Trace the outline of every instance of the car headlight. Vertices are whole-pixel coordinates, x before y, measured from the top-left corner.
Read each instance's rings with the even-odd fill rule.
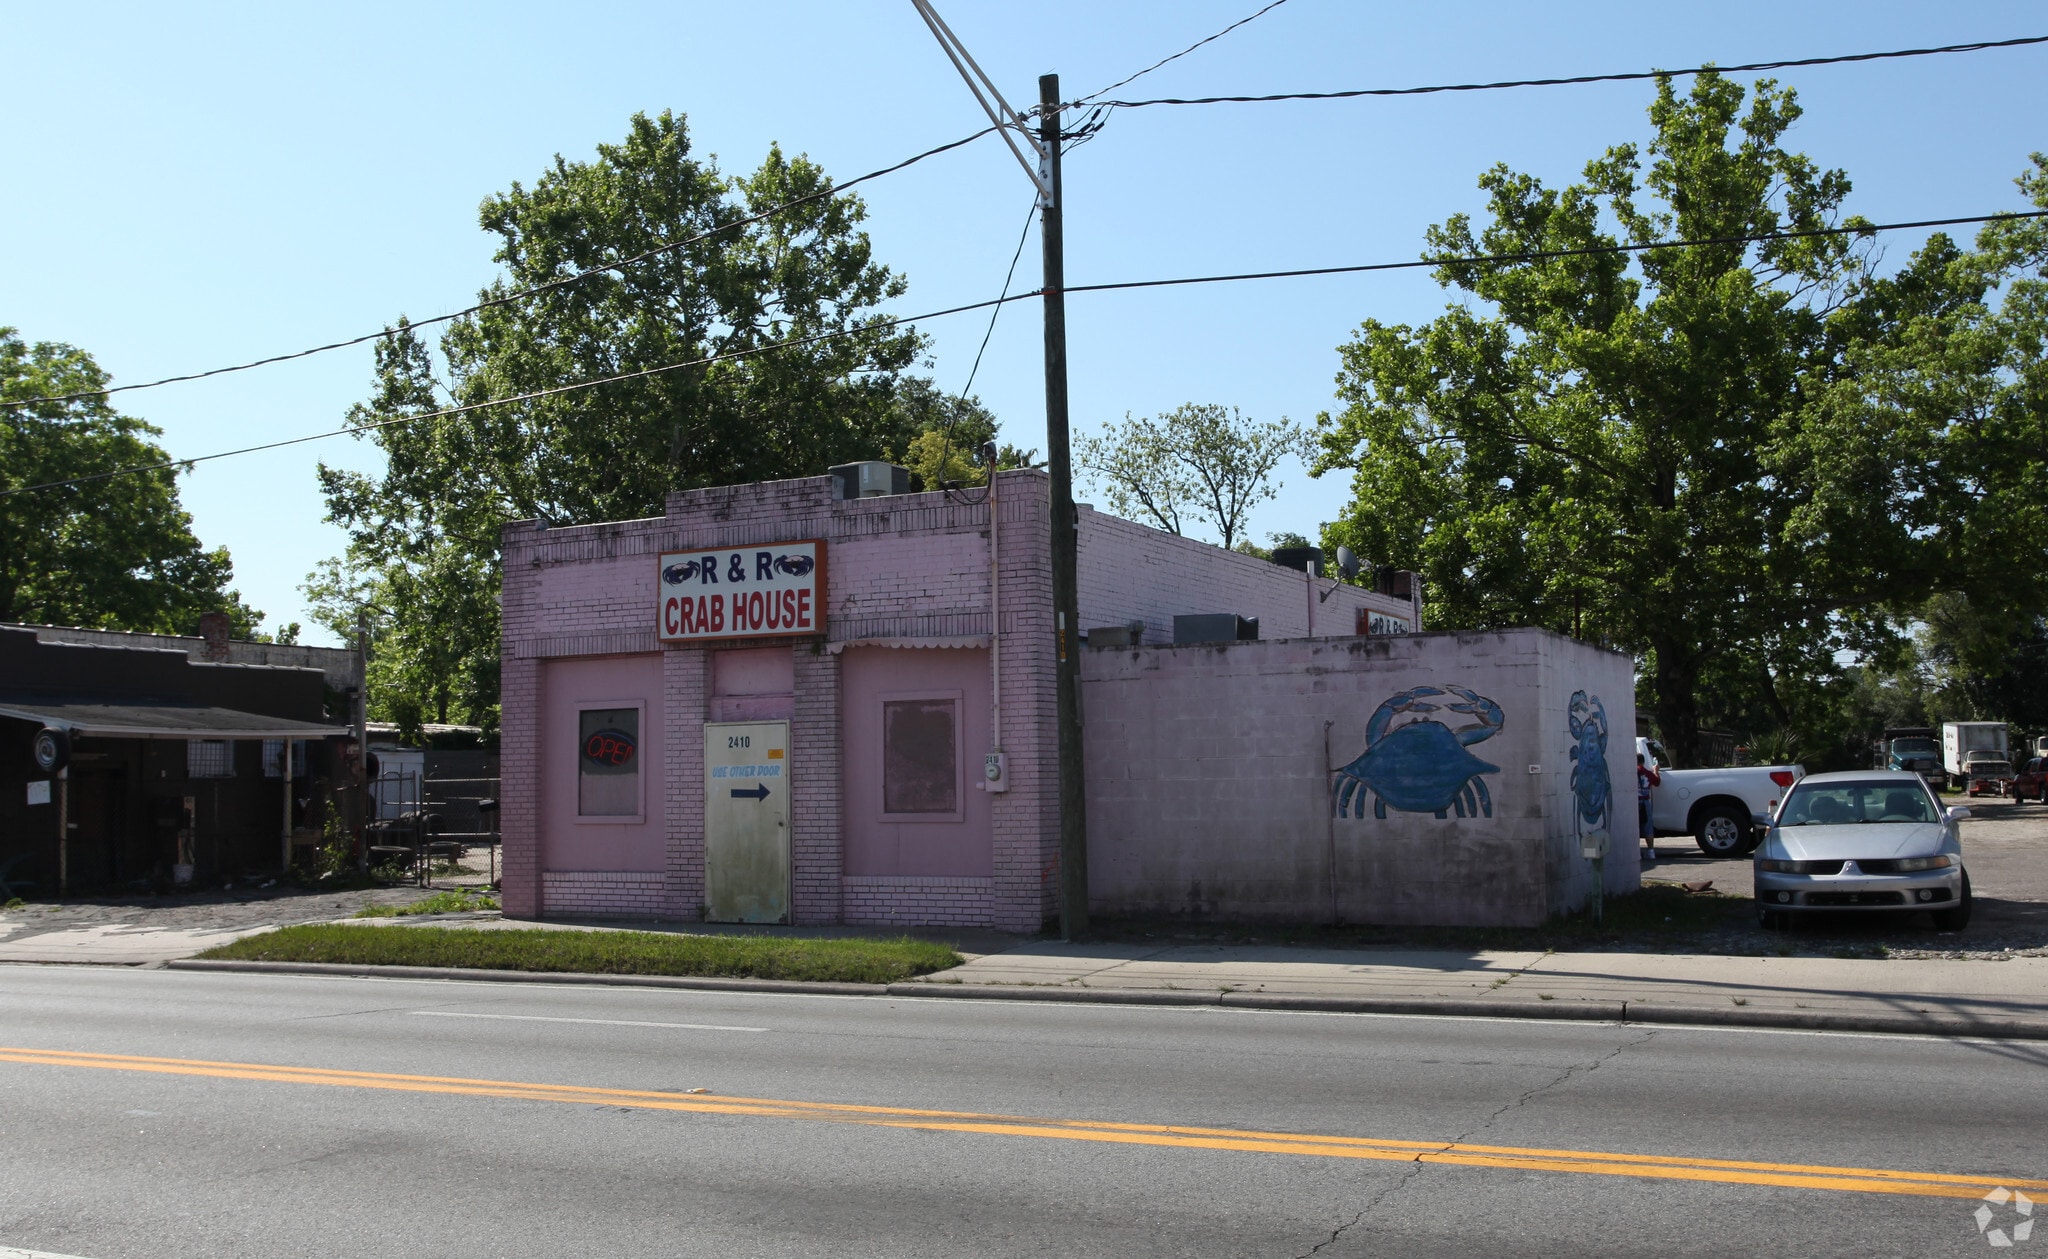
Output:
[[[1766,858],[1756,858],[1756,868],[1760,871],[1791,874],[1838,873],[1841,866],[1841,862],[1800,861]]]
[[[1897,872],[1904,873],[1945,868],[1954,865],[1954,859],[1948,855],[1936,855],[1932,856],[1898,859],[1892,868]]]

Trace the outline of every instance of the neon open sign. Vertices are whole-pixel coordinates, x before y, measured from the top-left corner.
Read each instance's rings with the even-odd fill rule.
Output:
[[[596,765],[611,768],[623,768],[631,765],[637,753],[637,743],[632,735],[617,729],[603,729],[592,733],[583,743],[583,757]]]

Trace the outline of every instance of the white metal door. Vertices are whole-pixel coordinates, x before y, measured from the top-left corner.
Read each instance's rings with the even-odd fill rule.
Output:
[[[705,869],[707,918],[714,922],[782,923],[788,921],[791,874],[790,820],[789,723],[785,721],[705,723]]]

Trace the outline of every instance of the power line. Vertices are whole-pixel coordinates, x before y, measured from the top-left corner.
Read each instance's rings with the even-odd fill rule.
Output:
[[[446,322],[577,284],[597,275],[618,271],[701,242],[719,234],[762,221],[805,204],[841,193],[856,185],[891,174],[984,137],[999,129],[991,126],[960,139],[935,147],[899,162],[687,238],[648,250],[638,255],[483,301],[452,313],[408,322],[415,329]],[[148,381],[59,395],[0,401],[0,407],[15,408],[41,404],[75,401],[230,374],[346,348],[391,336],[394,330],[386,328],[379,331],[245,363]]]
[[[1126,85],[1236,30],[1286,2],[1286,0],[1273,0],[1248,16],[1213,34],[1121,80],[1082,98],[1078,104],[1085,104],[1109,92]]]
[[[1377,272],[1459,265],[1485,265],[1619,254],[1640,254],[1662,250],[1814,238],[2048,218],[2048,209],[1886,223],[1872,223],[1713,237],[1495,254],[1451,256],[1396,262],[1223,274],[1065,286],[1066,293],[1104,292],[1188,285]],[[201,456],[167,460],[27,486],[0,489],[0,497],[105,480],[120,476],[175,468],[425,420],[438,419],[756,355],[783,348],[795,348],[847,336],[1046,296],[1041,289],[909,316],[887,318],[858,329],[839,330],[525,393],[411,416],[392,417],[375,422]]]
[[[1865,224],[1667,241],[1593,246],[1503,254],[1441,257],[1399,262],[1349,265],[1068,286],[1064,291],[1072,293],[1126,290],[1202,284],[1473,265],[1552,260],[1586,256],[1647,253],[1662,250],[1730,244],[1742,244],[1851,235],[1868,235],[1880,232],[2048,218],[2048,210],[2042,210],[1876,224]]]
[[[957,396],[964,405],[970,401],[972,384],[1005,302],[1024,246],[1029,237],[1030,228],[1039,208],[1034,199],[1027,215],[996,303],[991,310],[991,315],[965,385]],[[944,483],[944,472],[952,450],[953,436],[960,419],[959,408],[954,408],[942,434],[942,454],[939,462],[940,488],[951,497],[956,492]],[[986,499],[986,490],[979,500],[960,492],[959,498],[970,505],[977,505]],[[987,473],[992,480],[996,471],[992,460]]]
[[[187,467],[191,465],[422,421],[451,417],[497,407],[571,393],[606,385],[660,375],[688,368],[751,357],[774,350],[800,347],[864,332],[883,331],[900,325],[997,306],[1006,299],[998,298],[910,316],[889,317],[856,329],[844,329],[671,363],[415,415],[391,417],[377,421],[200,456],[165,460],[31,485],[0,489],[0,497],[96,482],[120,476]]]
[[[1657,70],[1397,88],[1368,88],[1336,91],[1099,101],[1094,103],[1106,109],[1137,108],[1158,105],[1197,105],[1350,99],[1362,97],[1393,97],[1520,88],[1637,81],[1715,73],[1744,73],[2001,49],[2048,43],[2048,35],[1877,52],[1768,61],[1726,66],[1709,65],[1677,70]]]

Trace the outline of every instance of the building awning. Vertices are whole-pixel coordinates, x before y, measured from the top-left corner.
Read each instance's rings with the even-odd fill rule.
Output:
[[[946,637],[891,637],[863,638],[828,642],[825,648],[827,654],[839,654],[849,648],[875,647],[901,649],[986,649],[989,645],[989,638],[985,635]]]
[[[351,736],[350,729],[243,712],[226,708],[136,704],[106,704],[79,702],[0,699],[0,715],[58,728],[80,737],[192,739],[313,739]]]

